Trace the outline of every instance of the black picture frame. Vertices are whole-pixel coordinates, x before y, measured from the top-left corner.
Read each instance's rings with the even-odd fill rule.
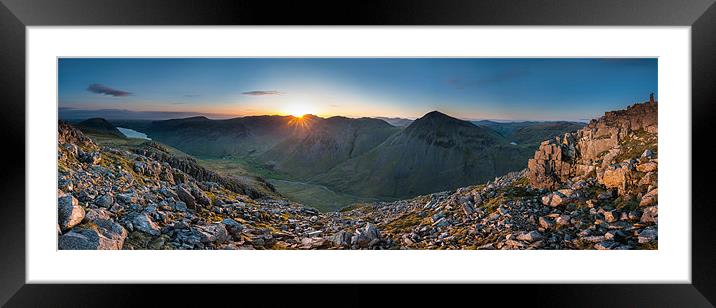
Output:
[[[282,300],[308,300],[345,305],[356,305],[362,302],[403,303],[418,301],[423,304],[455,301],[487,304],[495,299],[508,304],[527,304],[541,306],[638,306],[711,307],[716,301],[716,273],[715,208],[709,190],[713,184],[714,164],[709,161],[713,127],[713,105],[716,101],[716,7],[713,0],[601,0],[561,0],[419,1],[413,0],[365,2],[292,2],[283,4],[270,1],[202,1],[190,0],[156,1],[128,0],[0,0],[0,129],[3,133],[3,180],[0,209],[0,302],[8,306],[119,306],[136,304],[168,304],[212,303],[218,299],[232,299],[235,304],[258,303],[270,304]],[[33,162],[26,160],[25,139],[25,40],[26,26],[60,26],[83,25],[452,25],[514,25],[659,26],[691,26],[692,86],[691,116],[692,120],[692,179],[692,196],[691,200],[692,224],[692,284],[654,284],[496,285],[462,286],[460,291],[451,291],[455,286],[435,286],[415,285],[399,290],[394,286],[356,285],[308,285],[283,287],[255,285],[69,285],[25,283],[25,203],[26,183],[25,166]],[[682,204],[672,204],[667,206],[689,206],[689,199]]]

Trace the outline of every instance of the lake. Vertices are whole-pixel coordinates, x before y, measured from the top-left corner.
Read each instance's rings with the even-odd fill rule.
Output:
[[[133,138],[140,139],[151,140],[146,134],[136,131],[132,129],[120,127],[117,127],[118,130],[128,138]]]

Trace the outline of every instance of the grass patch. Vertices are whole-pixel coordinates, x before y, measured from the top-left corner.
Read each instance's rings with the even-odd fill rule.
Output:
[[[414,213],[411,213],[400,217],[386,224],[384,228],[388,231],[397,232],[409,232],[413,228],[418,225],[426,219],[431,219],[428,217],[424,217],[426,218],[421,217]]]
[[[642,243],[637,245],[638,249],[643,250],[658,250],[658,242],[654,242],[652,243]]]
[[[634,131],[634,137],[629,137],[621,142],[621,153],[614,158],[616,162],[623,161],[628,159],[637,158],[641,156],[645,150],[649,149],[656,155],[658,152],[657,141],[657,134],[650,133],[643,130]]]
[[[495,197],[488,200],[483,203],[481,207],[485,209],[490,213],[496,211],[498,207],[506,201],[506,199],[504,196],[500,195],[500,196]]]

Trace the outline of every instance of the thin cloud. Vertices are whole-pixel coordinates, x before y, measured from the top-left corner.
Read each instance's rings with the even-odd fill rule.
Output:
[[[257,90],[259,91],[252,91],[244,92],[241,94],[248,95],[258,96],[271,95],[279,95],[283,94],[282,92],[273,90],[267,91],[263,91]]]
[[[133,93],[129,92],[111,88],[101,84],[91,84],[87,89],[87,91],[98,94],[100,94],[117,97],[122,97],[131,95]]]

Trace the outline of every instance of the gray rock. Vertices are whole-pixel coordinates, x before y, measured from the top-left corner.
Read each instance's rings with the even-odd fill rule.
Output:
[[[317,231],[312,231],[307,233],[307,236],[310,237],[317,237],[323,233],[323,231],[321,230],[315,230]]]
[[[181,186],[177,186],[176,191],[176,193],[179,199],[185,203],[188,207],[192,209],[196,209],[196,200],[192,194],[187,190]]]
[[[131,222],[134,229],[151,235],[156,236],[160,235],[160,229],[150,218],[147,213],[138,213],[133,215]]]
[[[135,203],[137,202],[137,198],[136,194],[132,193],[120,193],[122,194],[117,194],[116,197],[118,201],[124,204],[128,204]]]
[[[101,156],[99,152],[94,152],[86,153],[82,152],[84,153],[80,153],[80,160],[83,162],[93,165],[98,165],[101,160]]]
[[[362,233],[363,234],[367,235],[368,237],[372,239],[376,239],[380,238],[380,233],[376,226],[371,223],[367,223]]]
[[[534,241],[540,240],[544,237],[538,232],[533,230],[519,235],[517,237],[518,240],[525,241],[533,242]]]
[[[650,149],[646,149],[642,154],[641,157],[644,158],[653,158],[654,154]]]
[[[114,203],[114,199],[111,195],[107,194],[105,194],[95,199],[95,205],[105,208],[109,209]]]
[[[244,226],[238,222],[230,218],[226,218],[220,223],[224,224],[225,227],[228,232],[232,237],[233,239],[238,240],[241,238],[241,233],[244,228]]]
[[[182,212],[186,212],[188,209],[188,208],[185,202],[181,201],[178,201],[174,203],[173,208],[176,211]]]
[[[641,217],[640,220],[642,223],[658,223],[658,208],[655,206],[651,206],[643,209],[643,212]]]
[[[229,239],[229,235],[227,230],[224,224],[220,223],[215,223],[215,224],[196,226],[195,228],[198,232],[200,236],[201,242],[206,243],[224,243]]]
[[[351,246],[351,239],[353,235],[350,233],[342,230],[331,236],[329,240],[336,246],[346,248]]]
[[[179,200],[179,196],[172,190],[168,188],[164,187],[162,187],[159,191],[161,194],[168,198],[174,198],[175,200]]]
[[[111,218],[110,212],[105,209],[102,208],[98,209],[89,209],[86,213],[83,221],[86,222],[91,222],[102,219],[105,220],[110,220]]]
[[[78,200],[71,195],[65,195],[65,196],[58,198],[58,222],[62,230],[65,231],[75,226],[81,222],[85,216],[85,212],[83,208],[79,204]]]
[[[600,242],[605,240],[605,236],[601,235],[596,235],[592,236],[587,236],[582,238],[583,240],[588,242],[595,243]]]
[[[312,249],[323,248],[329,241],[323,238],[317,237],[312,237],[307,238],[303,238],[301,241],[301,248],[304,249]]]
[[[110,220],[98,219],[93,222],[94,225],[81,225],[60,237],[58,243],[58,248],[62,250],[117,250],[122,249],[123,244],[127,236],[127,231],[120,225]]]
[[[212,203],[211,200],[203,191],[196,188],[192,188],[191,190],[191,194],[195,197],[196,202],[207,207],[211,207]]]
[[[650,243],[656,241],[658,237],[658,231],[656,228],[652,227],[647,227],[639,233],[638,238],[638,242],[641,243]]]

